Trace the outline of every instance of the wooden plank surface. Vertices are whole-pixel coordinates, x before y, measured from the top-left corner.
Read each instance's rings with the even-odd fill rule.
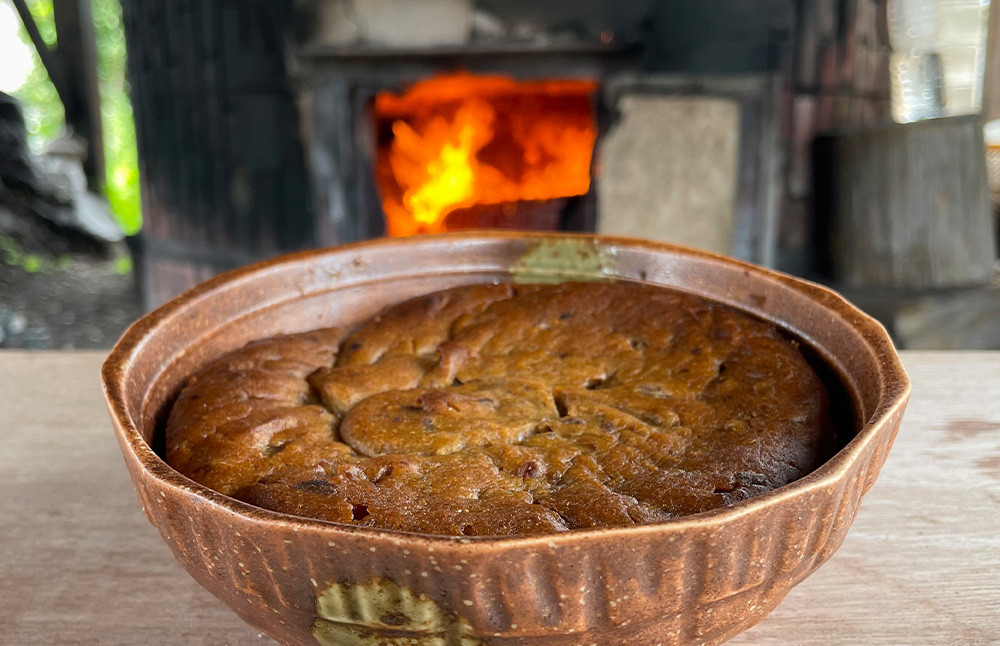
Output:
[[[113,436],[97,382],[101,353],[31,353],[3,352],[0,361],[0,644],[80,644],[233,645],[274,643],[246,625],[183,572],[140,511]],[[904,353],[903,355],[914,384],[913,396],[894,449],[840,551],[814,575],[798,586],[766,621],[729,643],[742,646],[815,645],[1000,645],[1000,353]]]
[[[982,106],[982,115],[985,122],[1000,119],[1000,8],[995,4],[990,5],[986,41],[985,64]]]
[[[828,232],[831,278],[852,288],[891,287],[910,289],[928,289],[983,284],[996,272],[996,250],[986,170],[982,122],[978,115],[964,115],[902,124],[894,123],[853,127],[821,137],[816,142],[817,167],[816,171],[817,197]]]

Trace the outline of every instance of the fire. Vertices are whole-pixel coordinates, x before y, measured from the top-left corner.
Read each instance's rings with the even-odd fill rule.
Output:
[[[469,218],[448,218],[453,214],[475,214],[474,210],[502,206],[501,212],[508,213],[516,203],[545,201],[585,194],[589,190],[591,158],[596,134],[591,97],[597,83],[561,80],[520,82],[505,77],[452,74],[417,83],[401,95],[380,92],[375,101],[376,118],[383,129],[377,156],[377,181],[386,215],[388,233],[395,236],[444,231],[468,225]]]

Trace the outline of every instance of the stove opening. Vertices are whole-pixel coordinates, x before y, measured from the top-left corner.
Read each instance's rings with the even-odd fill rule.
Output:
[[[579,80],[550,80],[522,82],[504,76],[478,76],[458,72],[434,77],[414,84],[400,94],[381,92],[373,101],[378,138],[376,180],[386,218],[387,234],[397,236],[472,228],[559,229],[559,217],[569,197],[585,195],[590,188],[591,162],[597,130],[592,99],[598,83]]]

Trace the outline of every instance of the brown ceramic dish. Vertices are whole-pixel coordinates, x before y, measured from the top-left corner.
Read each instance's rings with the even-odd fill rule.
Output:
[[[831,556],[843,540],[865,492],[872,486],[895,436],[909,393],[909,382],[886,332],[874,321],[825,288],[726,258],[648,241],[565,234],[473,233],[371,242],[284,257],[211,279],[140,320],[124,335],[103,366],[103,383],[117,436],[145,512],[187,571],[252,625],[287,644],[521,645],[525,646],[717,644],[762,620],[795,585]],[[262,510],[204,488],[167,467],[154,449],[163,413],[187,376],[211,359],[257,338],[360,321],[393,302],[454,285],[494,280],[552,281],[619,278],[673,287],[724,302],[774,322],[808,343],[839,372],[861,420],[857,435],[821,468],[792,484],[729,507],[651,525],[581,530],[555,535],[472,539],[429,536],[340,525]]]

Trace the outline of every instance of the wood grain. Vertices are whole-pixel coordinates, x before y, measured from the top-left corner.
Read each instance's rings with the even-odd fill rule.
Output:
[[[986,41],[985,64],[982,111],[983,121],[988,122],[993,120],[1000,119],[1000,11],[994,3],[990,5]]]
[[[0,353],[0,520],[0,643],[209,645],[214,646],[274,643],[243,623],[180,569],[156,531],[142,517],[110,428],[97,379],[101,353]],[[913,380],[913,396],[897,440],[882,475],[867,497],[844,545],[831,561],[798,587],[766,621],[729,643],[740,646],[817,645],[1000,645],[1000,415],[1000,353],[916,353],[902,355]]]
[[[824,217],[829,220],[829,240],[833,278],[852,287],[941,288],[985,283],[994,275],[996,254],[986,172],[982,124],[977,114],[908,123],[860,127],[822,137],[817,142],[817,190]]]
[[[846,542],[830,562],[793,591],[766,621],[729,643],[743,646],[800,645],[1000,645],[1000,398],[1000,353],[903,352],[903,359],[913,384],[912,396],[894,447],[878,480],[864,501]]]
[[[220,646],[271,642],[246,625],[193,581],[174,560],[165,543],[142,515],[111,428],[98,381],[102,353],[0,353],[0,427],[3,436],[0,452],[0,643],[13,645],[36,644],[168,645],[197,644]]]

